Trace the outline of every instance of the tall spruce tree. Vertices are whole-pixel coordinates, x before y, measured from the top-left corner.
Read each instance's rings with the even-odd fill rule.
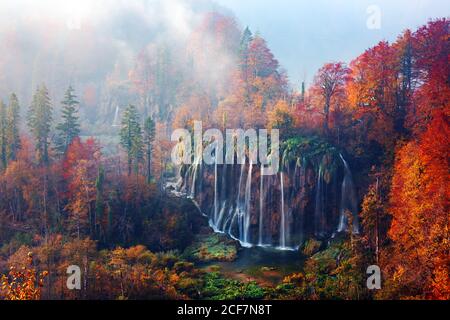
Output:
[[[49,150],[51,126],[53,120],[52,115],[53,110],[51,104],[48,91],[45,85],[42,85],[36,92],[33,97],[33,100],[27,115],[29,128],[35,139],[35,148],[38,162],[42,165],[49,165]]]
[[[248,106],[251,102],[250,96],[249,73],[249,49],[250,45],[253,40],[253,35],[248,26],[242,34],[239,51],[239,65],[241,72],[241,77],[243,81],[245,88],[245,101]]]
[[[1,102],[0,100],[0,168],[4,170],[7,166],[7,124],[6,109],[5,105],[2,100]]]
[[[8,160],[16,160],[18,151],[21,147],[20,132],[19,133],[20,121],[20,107],[18,99],[16,94],[12,93],[10,97],[9,103],[7,111],[7,134],[6,132],[7,140],[7,148]]]
[[[79,118],[77,115],[79,102],[75,99],[78,97],[74,94],[74,90],[70,85],[65,94],[65,98],[62,102],[62,122],[58,124],[56,128],[57,132],[56,145],[56,149],[59,154],[64,154],[68,148],[75,138],[79,136],[80,132]]]
[[[129,105],[125,110],[122,117],[121,127],[120,134],[120,140],[121,145],[127,153],[128,167],[128,175],[131,175],[133,164],[135,173],[138,174],[139,168],[139,164],[143,158],[143,142],[142,131],[141,126],[139,122],[139,115],[137,110],[135,106]]]
[[[147,164],[146,168],[147,172],[146,177],[147,175],[147,182],[151,184],[152,177],[151,173],[152,157],[153,145],[155,138],[155,132],[156,132],[154,120],[150,117],[148,117],[145,122],[144,125],[144,142],[146,150],[146,158]]]
[[[249,48],[250,44],[253,39],[253,35],[248,26],[246,28],[243,33],[241,39],[239,51],[240,55],[240,66],[242,71],[244,71],[248,68]]]

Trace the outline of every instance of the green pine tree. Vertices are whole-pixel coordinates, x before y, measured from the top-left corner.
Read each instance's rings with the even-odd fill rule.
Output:
[[[28,112],[28,125],[36,143],[35,148],[39,164],[48,165],[49,163],[49,150],[51,126],[53,120],[52,115],[53,110],[51,104],[48,91],[45,85],[42,85],[42,87],[38,88],[33,97],[33,100]]]
[[[250,105],[251,101],[250,100],[250,96],[249,73],[249,49],[250,45],[253,40],[253,35],[248,26],[244,31],[241,40],[239,51],[239,65],[241,72],[245,88],[245,100],[247,105]]]
[[[151,171],[152,153],[153,149],[153,145],[155,138],[155,123],[151,117],[148,117],[145,122],[144,125],[144,143],[146,148],[147,172],[147,183],[151,183],[152,178]]]
[[[137,110],[135,106],[129,105],[124,112],[122,118],[120,134],[120,143],[127,153],[128,167],[128,175],[131,175],[133,164],[135,173],[138,174],[139,168],[139,164],[143,158],[143,143],[142,130],[139,121],[139,115]]]
[[[239,51],[240,51],[241,65],[242,70],[245,70],[248,64],[249,46],[253,39],[253,35],[248,26],[246,28],[243,33],[241,39]]]
[[[20,150],[21,146],[20,134],[19,130],[20,122],[20,107],[19,102],[17,96],[13,93],[10,97],[9,103],[6,116],[7,118],[7,144],[8,144],[7,148],[8,160],[16,160],[18,151]]]
[[[303,80],[301,88],[301,102],[305,102],[305,96],[306,92],[305,83]]]
[[[56,126],[57,134],[56,149],[58,153],[63,154],[67,151],[68,148],[75,138],[79,136],[80,132],[79,118],[77,115],[79,102],[75,99],[77,98],[74,93],[74,89],[70,86],[67,90],[65,94],[65,99],[61,102],[63,106],[62,109],[62,122]]]

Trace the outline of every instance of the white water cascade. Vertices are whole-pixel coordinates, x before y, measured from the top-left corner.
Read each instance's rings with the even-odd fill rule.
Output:
[[[260,175],[260,199],[259,204],[260,208],[259,217],[259,229],[258,242],[258,246],[263,246],[263,239],[264,219],[264,204],[265,200],[264,183],[264,168],[265,167],[261,166]]]
[[[347,162],[341,154],[340,157],[344,165],[345,170],[345,174],[341,190],[340,218],[339,221],[338,232],[348,231],[348,218],[346,213],[349,211],[353,216],[353,233],[358,234],[359,232],[359,224],[357,208],[357,202],[354,185],[353,178],[350,168]]]
[[[264,169],[246,156],[239,164],[222,165],[217,163],[207,166],[197,161],[180,171],[183,182],[178,189],[187,197],[198,202],[202,212],[208,217],[210,225],[216,232],[225,234],[238,241],[244,247],[271,247],[280,250],[296,250],[310,237],[325,239],[334,231],[345,232],[348,228],[348,211],[354,215],[353,232],[357,233],[359,229],[357,210],[357,201],[352,174],[349,166],[342,155],[329,153],[311,156],[284,157],[282,167],[278,175],[264,175]],[[337,206],[339,210],[332,210]]]
[[[281,200],[281,213],[280,234],[280,249],[284,250],[287,249],[286,244],[286,216],[285,211],[284,190],[284,174],[282,171],[280,174]]]
[[[240,239],[243,244],[243,246],[251,246],[249,234],[250,229],[251,215],[251,199],[252,195],[251,191],[252,187],[252,181],[253,163],[251,159],[250,162],[247,179],[245,191],[245,209],[243,213],[243,234],[242,234]]]
[[[119,121],[119,106],[116,106],[115,115],[114,117],[112,126],[114,127],[118,127],[120,126]]]
[[[243,213],[241,192],[242,188],[243,176],[245,168],[245,157],[243,163],[241,167],[238,186],[236,201],[234,211],[230,224],[228,228],[228,234],[234,238],[235,239],[240,239],[234,235],[233,234],[233,230],[232,230],[234,223],[235,225],[236,218],[240,219],[240,217]],[[239,231],[241,235],[241,231],[239,227]]]
[[[317,180],[316,190],[315,203],[315,233],[316,237],[320,237],[323,236],[324,231],[325,231],[323,227],[325,218],[324,215],[324,198],[323,191],[324,193],[323,186],[323,169],[322,165],[320,165]]]
[[[217,230],[217,228],[216,224],[218,219],[218,171],[217,156],[216,154],[216,159],[214,167],[214,210],[213,225],[215,225]]]

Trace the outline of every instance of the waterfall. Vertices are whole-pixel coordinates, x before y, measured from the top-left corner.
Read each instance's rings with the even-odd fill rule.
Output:
[[[303,158],[301,165],[300,176],[299,180],[300,180],[300,191],[301,202],[306,201],[306,160]],[[300,211],[299,231],[300,233],[300,242],[304,242],[305,222],[305,208],[301,203]]]
[[[245,209],[243,213],[243,234],[241,234],[241,241],[243,242],[244,246],[251,246],[249,239],[249,235],[251,219],[251,199],[252,193],[251,195],[252,180],[253,162],[250,158],[250,163],[249,168],[246,185],[245,196]]]
[[[119,106],[116,106],[115,115],[114,117],[112,126],[114,127],[118,127],[120,126],[119,119],[119,110],[120,112]]]
[[[324,219],[323,186],[323,171],[322,164],[320,164],[319,169],[317,183],[316,187],[315,206],[315,214],[314,218],[315,232],[316,237],[322,237],[324,232],[323,227]]]
[[[286,249],[286,218],[285,213],[284,192],[284,174],[282,171],[280,175],[281,195],[281,213],[280,234],[280,248],[282,249]]]
[[[187,171],[184,174],[183,181],[180,185],[180,191],[184,193],[187,197],[188,193],[189,184],[190,182],[189,173],[191,169],[190,168],[184,171]],[[181,175],[181,170],[180,172],[180,177]]]
[[[191,166],[183,166],[180,170],[180,182],[176,184],[176,191],[180,191],[180,195],[191,198],[193,202],[198,201],[201,209],[209,219],[210,226],[217,232],[226,234],[238,242],[244,247],[258,246],[263,247],[275,247],[279,250],[296,250],[309,237],[324,238],[331,230],[359,232],[358,210],[355,188],[351,170],[343,156],[338,157],[334,152],[323,155],[321,162],[319,154],[312,157],[298,154],[289,154],[281,161],[283,169],[278,174],[265,176],[265,167],[261,166],[246,155],[239,165],[222,165],[217,162],[219,154],[211,154],[217,161],[209,166],[202,166],[201,157],[196,157]],[[332,203],[327,203],[329,193],[327,189],[332,181],[337,181],[334,168],[337,162],[341,168],[343,181],[333,189],[333,203],[337,202],[339,213],[338,226],[329,224],[337,220],[325,210],[330,209]],[[352,227],[348,228],[348,212],[352,213],[354,222]]]
[[[216,223],[216,228],[218,232],[223,233],[224,229],[224,226],[222,226],[222,223],[224,216],[226,208],[226,203],[224,202],[222,202],[222,205],[220,209],[219,216],[219,217]]]
[[[340,157],[344,165],[345,170],[345,174],[341,190],[340,218],[339,223],[338,232],[343,232],[347,230],[348,224],[348,219],[346,213],[349,210],[353,216],[353,232],[358,235],[359,231],[359,225],[357,209],[357,201],[356,197],[354,184],[351,170],[347,162],[341,154]]]
[[[234,225],[236,218],[240,216],[242,211],[242,207],[241,194],[243,177],[245,166],[245,157],[243,162],[242,162],[239,179],[237,194],[235,207],[233,216],[230,223],[228,231],[228,234],[233,237],[232,232],[232,228]]]
[[[202,160],[201,154],[201,150],[196,150],[196,152],[193,165],[190,167],[190,171],[192,171],[192,175],[189,181],[191,182],[191,189],[189,193],[191,198],[194,199],[197,193],[197,181]]]
[[[222,230],[225,234],[229,230],[229,226],[234,216],[235,208],[233,204],[234,196],[233,192],[231,191],[232,189],[229,192],[227,189],[227,195],[228,199],[227,200],[227,204],[229,201],[228,211],[224,220],[223,227],[222,225]],[[231,165],[231,170],[230,170],[232,174],[231,180],[232,181],[228,183],[234,184],[234,174],[236,170],[235,169],[234,164]]]
[[[215,228],[217,229],[218,213],[218,188],[218,174],[217,153],[215,156],[214,174],[214,212],[213,221],[212,221]]]
[[[227,201],[227,180],[228,174],[227,176],[227,171],[228,165],[227,167],[226,165],[222,167],[221,183],[221,187],[220,198],[221,207],[218,219],[216,224],[219,231],[221,232],[225,230],[225,226],[223,222],[226,209]]]
[[[197,173],[199,165],[195,163],[192,172],[192,177],[191,181],[192,181],[190,193],[190,197],[193,199],[195,198],[196,192],[196,183]]]
[[[264,171],[264,167],[262,166],[261,165],[260,176],[260,204],[259,202],[260,207],[259,226],[259,240],[258,244],[259,246],[263,246],[263,230],[264,224],[263,226],[264,220],[264,202],[265,198],[264,189],[264,174],[263,176]]]

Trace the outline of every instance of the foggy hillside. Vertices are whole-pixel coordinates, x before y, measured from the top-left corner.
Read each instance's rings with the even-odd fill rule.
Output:
[[[160,65],[164,62],[171,70],[162,86],[167,90],[176,88],[182,77],[203,77],[198,82],[207,86],[226,80],[225,72],[234,58],[226,51],[218,50],[210,54],[202,50],[209,45],[214,46],[214,33],[203,32],[201,36],[194,34],[201,27],[209,13],[214,12],[233,17],[231,12],[209,0],[193,1],[174,0],[96,1],[78,0],[75,7],[71,1],[34,1],[20,0],[13,3],[1,3],[0,14],[7,19],[2,20],[0,30],[0,42],[3,48],[0,58],[0,97],[5,98],[12,92],[16,92],[25,110],[37,86],[43,83],[47,85],[56,111],[68,85],[74,86],[81,103],[81,114],[85,121],[111,127],[118,110],[131,103],[143,106],[147,102],[139,93],[138,85],[133,85],[133,69],[140,63]],[[165,96],[165,107],[174,104],[173,97]],[[143,110],[145,114],[159,111]],[[241,35],[236,34],[236,45]],[[189,67],[199,68],[194,72]]]

